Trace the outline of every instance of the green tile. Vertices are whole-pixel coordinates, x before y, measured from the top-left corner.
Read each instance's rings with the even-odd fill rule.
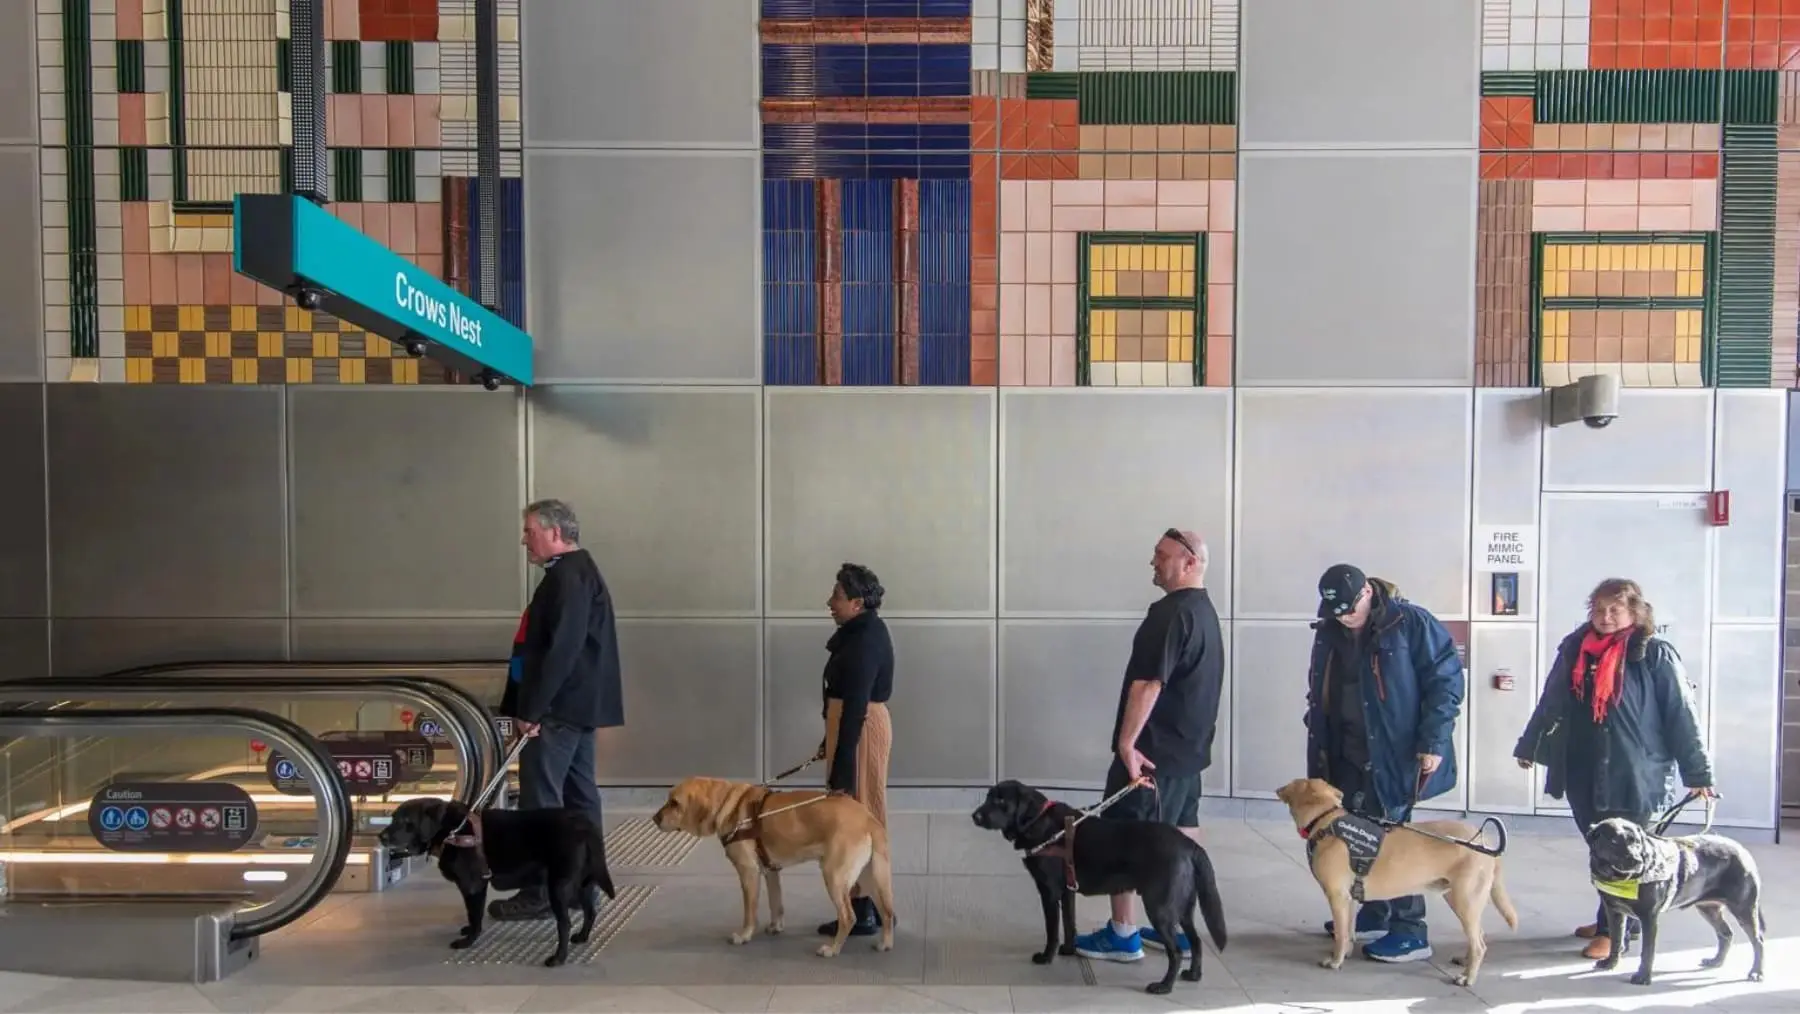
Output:
[[[331,92],[339,94],[356,94],[362,91],[360,41],[330,41],[330,66]]]
[[[1779,72],[1771,70],[1729,70],[1724,74],[1723,122],[1727,124],[1772,125],[1777,123],[1779,110]]]
[[[416,169],[415,154],[412,149],[392,149],[387,152],[388,201],[396,203],[416,202]]]
[[[1536,123],[1690,123],[1719,122],[1724,89],[1722,72],[1715,70],[1599,70],[1591,71],[1542,71],[1536,73]]]
[[[121,184],[121,201],[149,201],[148,178],[147,148],[134,146],[121,148],[119,153]]]
[[[1082,75],[1065,72],[1031,72],[1026,75],[1026,98],[1031,99],[1050,99],[1057,100],[1076,99],[1078,95],[1077,79]]]
[[[363,151],[352,147],[331,150],[332,175],[332,200],[338,202],[357,202],[362,200]]]
[[[1227,71],[1155,72],[1125,71],[1117,72],[1085,72],[1078,74],[1079,122],[1084,125],[1230,125],[1235,123],[1236,103],[1236,72]]]
[[[293,88],[293,66],[291,40],[287,39],[276,39],[276,50],[277,90],[283,92],[291,92]]]
[[[117,91],[122,94],[137,94],[145,92],[145,60],[143,39],[121,39],[115,41],[116,57],[115,55]]]
[[[1769,387],[1772,381],[1772,351],[1776,199],[1778,173],[1777,128],[1771,125],[1726,125],[1724,133],[1720,210],[1721,222],[1717,269],[1718,328],[1711,361],[1710,382],[1721,387]]]
[[[386,45],[386,91],[390,94],[413,94],[415,89],[413,43],[408,41],[388,41]]]
[[[1201,233],[1141,232],[1090,232],[1080,234],[1078,247],[1077,328],[1077,386],[1089,386],[1091,382],[1091,361],[1089,323],[1090,311],[1096,309],[1190,310],[1195,313],[1196,331],[1194,343],[1193,380],[1195,386],[1204,386],[1206,327],[1206,235]],[[1091,252],[1096,245],[1185,244],[1195,248],[1195,295],[1191,297],[1135,297],[1125,296],[1095,297],[1089,291]]]
[[[184,0],[166,0],[169,65],[169,125],[174,197],[175,201],[185,201],[188,195],[185,90],[185,63]]]
[[[99,356],[97,224],[93,126],[92,42],[91,35],[92,5],[89,0],[62,0],[62,61],[66,142],[67,198],[66,205],[69,251],[70,356],[88,358]]]
[[[1533,97],[1536,93],[1536,74],[1530,71],[1488,71],[1481,74],[1481,94],[1485,97]]]
[[[279,184],[280,190],[283,194],[294,194],[294,150],[292,146],[282,148],[279,160],[280,180]]]

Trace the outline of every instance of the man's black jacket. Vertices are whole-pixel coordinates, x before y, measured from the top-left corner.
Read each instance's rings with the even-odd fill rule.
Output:
[[[578,548],[555,559],[547,568],[526,610],[521,681],[509,685],[501,712],[534,724],[548,719],[582,728],[602,728],[624,725],[620,667],[614,610],[608,587],[589,552]]]

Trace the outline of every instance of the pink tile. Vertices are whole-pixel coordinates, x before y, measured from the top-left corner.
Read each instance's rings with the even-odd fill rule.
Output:
[[[1207,287],[1207,318],[1206,327],[1208,336],[1231,336],[1234,316],[1234,286],[1230,284],[1216,283],[1209,283]]]
[[[1030,283],[1049,283],[1052,279],[1052,233],[1046,232],[1029,232],[1025,234],[1025,282]]]
[[[1532,187],[1532,201],[1535,206],[1583,206],[1586,202],[1587,188],[1585,180],[1544,179],[1534,181]]]
[[[361,231],[363,224],[363,205],[359,202],[351,202],[349,203],[334,203],[330,207],[333,213],[343,221]]]
[[[1000,228],[1002,232],[1023,232],[1026,227],[1026,181],[1018,180],[1002,180],[1000,184],[999,209]]]
[[[1053,182],[1052,201],[1056,206],[1102,206],[1105,202],[1105,183],[1100,180],[1059,180]]]
[[[434,148],[439,146],[441,142],[440,97],[436,95],[416,95],[412,104],[415,116],[414,143],[420,148]]]
[[[125,146],[147,146],[146,95],[139,93],[122,93],[117,96],[118,104],[118,128],[119,144]]]
[[[234,271],[231,277],[231,304],[241,306],[253,306],[257,304],[259,291],[262,287],[256,282],[245,276]]]
[[[395,204],[387,209],[389,217],[389,245],[395,252],[411,257],[418,252],[417,224],[417,216],[413,207],[405,204]]]
[[[1207,206],[1210,201],[1210,187],[1207,180],[1164,180],[1157,183],[1158,204],[1162,206]]]
[[[1077,308],[1079,287],[1073,284],[1059,284],[1051,286],[1051,332],[1052,336],[1073,338],[1077,334],[1078,312]]]
[[[333,94],[328,97],[327,120],[329,144],[339,147],[356,147],[361,145],[362,132],[360,96],[354,95]]]
[[[123,40],[143,40],[143,0],[117,0],[115,7],[116,15],[115,38]]]
[[[190,305],[204,305],[206,299],[205,290],[205,275],[202,255],[197,253],[172,254],[175,260],[176,303]]]
[[[257,306],[282,306],[286,304],[287,298],[283,292],[266,286],[258,285]]]
[[[1210,218],[1216,230],[1229,232],[1235,232],[1235,210],[1236,180],[1214,180],[1208,182]]]
[[[1638,221],[1639,209],[1635,206],[1599,205],[1586,208],[1582,228],[1587,231],[1634,231],[1639,228]]]
[[[1230,283],[1235,279],[1235,234],[1215,232],[1209,234],[1207,238],[1208,253],[1206,278],[1211,281]]]
[[[1207,230],[1209,209],[1205,206],[1165,206],[1156,209],[1156,228],[1160,231],[1185,232],[1203,232]]]
[[[150,254],[150,285],[151,295],[150,304],[170,305],[175,304],[179,301],[179,288],[177,283],[175,257],[171,254]]]
[[[360,38],[360,16],[358,0],[326,0],[325,13],[325,35],[328,40],[355,40]]]
[[[1046,232],[1052,228],[1052,213],[1053,207],[1052,192],[1053,182],[1048,180],[1026,180],[1026,230],[1031,231],[1041,231]]]
[[[123,252],[148,254],[150,250],[149,204],[140,202],[126,202],[121,205],[122,246]]]
[[[1233,341],[1228,338],[1209,338],[1205,350],[1205,371],[1203,377],[1206,387],[1226,387],[1232,384],[1232,361]]]
[[[999,304],[999,328],[1002,335],[1025,333],[1025,317],[1026,287],[1022,284],[1001,283],[1000,287]]]
[[[1637,180],[1587,180],[1587,203],[1588,207],[1603,206],[1635,206],[1639,201],[1639,189]]]
[[[1026,279],[1027,266],[1026,247],[1026,233],[1003,233],[1000,238],[999,251],[999,272],[1001,282],[1006,284],[1023,283]]]
[[[1694,196],[1693,180],[1677,179],[1645,179],[1639,181],[1639,203],[1643,205],[1688,206],[1692,204]]]
[[[1154,207],[1157,202],[1157,181],[1117,180],[1110,180],[1104,182],[1105,192],[1105,202],[1109,207]]]
[[[1105,209],[1100,206],[1062,206],[1053,208],[1052,229],[1059,232],[1099,231],[1105,228]]]
[[[1698,230],[1714,230],[1719,228],[1719,182],[1717,178],[1692,180],[1691,228]]]
[[[1154,207],[1134,206],[1115,206],[1107,207],[1105,217],[1105,229],[1115,231],[1152,231],[1156,229],[1157,211]]]
[[[390,217],[388,204],[381,202],[366,202],[364,207],[362,232],[386,246],[392,247],[389,225]]]
[[[1025,332],[1028,337],[1048,336],[1052,333],[1051,322],[1051,287],[1048,283],[1027,285],[1024,290]]]
[[[999,337],[998,362],[998,383],[1002,386],[1020,386],[1024,385],[1025,369],[1024,337],[1019,334],[1003,334]]]
[[[150,254],[133,253],[124,255],[123,262],[123,300],[128,307],[152,304]]]
[[[1579,231],[1583,229],[1585,219],[1584,208],[1580,206],[1538,206],[1533,208],[1532,217],[1532,229],[1539,232],[1558,231]]]
[[[1077,233],[1069,231],[1051,233],[1052,259],[1051,282],[1059,284],[1075,284],[1079,282],[1079,265],[1078,260],[1079,238]]]
[[[1025,340],[1025,372],[1024,385],[1029,386],[1049,386],[1051,382],[1051,339],[1047,334],[1038,336],[1028,336]]]
[[[441,255],[443,251],[443,235],[442,204],[435,201],[416,205],[418,252],[422,257],[427,256]]]
[[[362,147],[375,148],[389,147],[387,107],[387,95],[362,95],[357,97],[361,103]]]
[[[1073,335],[1067,336],[1052,336],[1051,341],[1051,366],[1050,385],[1060,387],[1076,386],[1076,340]]]
[[[1646,231],[1664,230],[1677,231],[1686,231],[1692,228],[1692,211],[1688,206],[1668,205],[1646,205],[1638,207],[1637,228]]]
[[[436,254],[421,254],[418,259],[420,267],[435,277],[443,278],[445,273],[443,264],[444,258],[440,252]]]
[[[415,97],[410,95],[385,95],[387,129],[390,148],[410,148],[416,146],[416,119],[412,106]]]

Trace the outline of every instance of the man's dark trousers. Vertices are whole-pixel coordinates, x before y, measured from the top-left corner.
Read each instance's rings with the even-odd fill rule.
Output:
[[[1345,808],[1360,815],[1402,822],[1410,821],[1412,816],[1410,801],[1390,809],[1384,809],[1373,791],[1367,770],[1342,766],[1332,771],[1331,783],[1343,793]],[[1423,895],[1412,895],[1385,901],[1371,901],[1364,904],[1363,909],[1370,912],[1369,919],[1385,924],[1387,932],[1411,936],[1423,941],[1428,941],[1425,919],[1426,906]]]
[[[602,806],[596,783],[595,731],[548,719],[540,724],[538,735],[530,740],[522,751],[519,759],[520,809],[558,808],[563,807],[587,811],[597,826],[602,826]],[[521,890],[515,899],[548,906],[546,887],[542,882]]]

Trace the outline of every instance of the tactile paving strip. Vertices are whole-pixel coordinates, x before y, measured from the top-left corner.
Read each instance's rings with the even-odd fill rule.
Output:
[[[682,863],[699,842],[699,838],[680,832],[665,833],[659,830],[650,818],[638,818],[616,825],[606,838],[607,859],[609,867],[674,867]]]
[[[540,966],[555,948],[555,925],[551,919],[529,922],[489,922],[482,937],[474,947],[450,953],[444,965],[507,965]],[[648,885],[629,885],[619,889],[617,898],[603,904],[590,939],[584,944],[571,943],[567,963],[572,966],[591,963],[652,895],[656,887]],[[578,908],[571,913],[573,931],[579,931],[582,916]]]

